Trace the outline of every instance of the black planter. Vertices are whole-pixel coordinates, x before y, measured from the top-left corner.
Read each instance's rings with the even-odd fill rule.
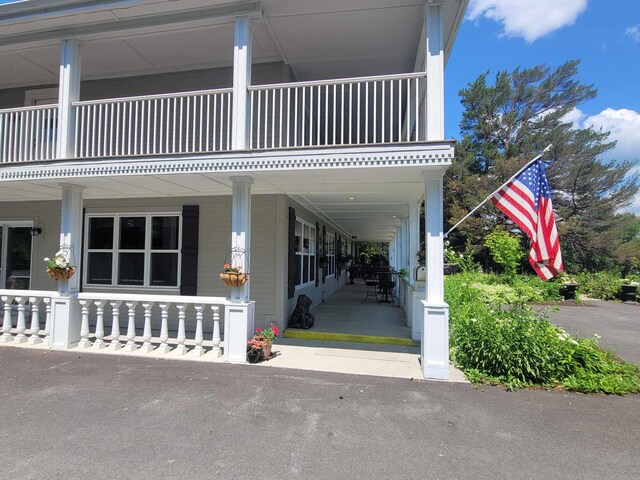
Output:
[[[623,302],[635,302],[637,297],[637,286],[633,285],[621,285],[621,298]]]
[[[560,292],[564,299],[565,300],[575,300],[578,284],[563,284],[562,288]]]
[[[458,264],[451,264],[445,263],[443,267],[443,271],[444,275],[449,275],[457,273],[458,273],[462,270]]]
[[[247,352],[247,359],[248,363],[252,363],[254,364],[259,362],[261,358],[261,353],[262,352],[253,350]]]

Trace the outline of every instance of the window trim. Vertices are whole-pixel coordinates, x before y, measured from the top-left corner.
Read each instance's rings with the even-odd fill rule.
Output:
[[[296,269],[295,289],[297,290],[309,287],[310,286],[315,286],[316,276],[316,270],[315,265],[318,261],[317,254],[318,249],[317,242],[317,234],[315,225],[299,217],[296,217],[296,225],[298,222],[302,225],[301,239],[304,243],[304,226],[307,226],[310,230],[309,237],[310,243],[312,240],[314,247],[314,251],[306,253],[304,251],[295,251],[296,259],[300,256],[314,257],[315,261],[312,269],[311,266],[311,262],[309,262],[309,274],[308,281],[304,283],[300,283],[304,277],[303,272]],[[299,263],[302,267],[304,264],[304,260]],[[303,249],[303,242],[301,245],[301,250]]]
[[[325,243],[325,255],[328,260],[328,267],[324,278],[328,278],[335,275],[336,271],[336,257],[335,253],[336,247],[336,234],[334,233],[326,232]]]
[[[87,245],[83,250],[83,276],[82,281],[83,287],[89,288],[114,289],[166,291],[179,291],[181,287],[183,219],[181,211],[152,211],[154,212],[89,213],[85,214],[84,237]],[[165,250],[151,249],[151,223],[153,217],[178,217],[178,242],[177,249]],[[177,253],[178,257],[177,266],[176,285],[168,286],[151,286],[151,257],[152,253]],[[119,249],[120,233],[120,221],[121,217],[145,217],[145,250]],[[126,285],[118,284],[119,269],[118,262],[120,253],[144,253],[143,285]],[[89,249],[89,231],[91,218],[114,218],[113,249]],[[89,264],[88,259],[89,253],[112,253],[111,270],[112,275],[111,284],[98,284],[88,283]]]

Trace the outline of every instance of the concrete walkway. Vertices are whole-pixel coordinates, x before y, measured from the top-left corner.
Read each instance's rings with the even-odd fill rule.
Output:
[[[0,477],[8,479],[94,480],[221,479],[399,479],[410,478],[472,480],[531,479],[637,479],[640,468],[638,427],[640,423],[640,395],[623,397],[561,393],[541,390],[510,393],[498,387],[476,388],[470,385],[400,379],[241,366],[65,352],[51,352],[0,346],[2,425],[0,432]]]

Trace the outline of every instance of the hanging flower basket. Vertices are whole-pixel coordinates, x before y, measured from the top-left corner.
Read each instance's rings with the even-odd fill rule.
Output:
[[[47,267],[47,272],[52,279],[57,280],[65,280],[69,279],[74,275],[76,271],[76,267],[69,267],[65,268],[56,268],[52,269]]]
[[[249,279],[249,275],[246,273],[223,272],[219,274],[219,278],[228,286],[233,287],[240,287],[244,285]]]

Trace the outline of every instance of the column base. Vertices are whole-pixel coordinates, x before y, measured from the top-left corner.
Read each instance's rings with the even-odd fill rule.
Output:
[[[4,335],[0,336],[0,343],[9,343],[14,341],[14,337],[12,335],[8,334],[2,334]]]
[[[149,353],[153,351],[154,349],[153,345],[143,345],[139,348],[140,352],[146,353]]]
[[[204,355],[205,351],[204,348],[200,347],[196,347],[191,351],[191,355],[195,357],[199,357],[203,355]]]
[[[180,355],[184,355],[188,353],[188,348],[184,345],[178,345],[175,349],[175,354]]]
[[[83,339],[78,343],[78,347],[81,348],[90,348],[92,345],[91,341],[87,339]]]
[[[42,341],[42,339],[38,337],[29,337],[28,342],[28,344],[33,345],[40,344]]]
[[[98,340],[93,343],[93,348],[99,350],[107,347],[107,344],[102,340]]]
[[[253,335],[254,327],[254,318],[255,302],[231,304],[225,306],[225,316],[224,343],[225,347],[224,352],[224,358],[227,363],[243,364],[247,363],[246,355],[247,351],[247,340]]]
[[[421,350],[423,375],[425,379],[449,380],[449,306],[445,303],[439,303],[423,301],[423,321]]]
[[[161,346],[157,347],[156,352],[159,353],[165,354],[170,352],[171,351],[171,347],[168,345],[159,345]]]
[[[134,344],[126,344],[123,349],[127,352],[133,352],[137,350],[138,349],[138,345]]]

